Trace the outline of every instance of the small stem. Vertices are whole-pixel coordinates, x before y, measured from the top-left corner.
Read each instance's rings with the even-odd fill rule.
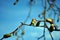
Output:
[[[46,24],[46,28],[47,28],[52,39],[53,40],[54,40],[50,31],[49,30],[49,29]]]
[[[45,36],[43,35],[36,40],[38,40],[42,38],[43,37]]]
[[[50,31],[49,30],[50,37],[51,35],[52,40],[54,40],[52,36]]]
[[[48,0],[45,0],[45,4],[44,11],[45,11],[44,16],[44,20],[46,19],[46,9],[47,5],[46,1]],[[45,40],[45,33],[46,21],[44,21],[44,33],[43,31],[44,39]]]

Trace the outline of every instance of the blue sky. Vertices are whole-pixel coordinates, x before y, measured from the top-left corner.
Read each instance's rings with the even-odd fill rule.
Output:
[[[20,22],[23,22],[26,18],[28,14],[29,10],[29,6],[30,8],[29,4],[29,0],[19,0],[19,3],[18,1],[17,5],[14,6],[13,4],[15,0],[0,0],[0,39],[4,34],[9,33],[16,29],[20,24]],[[24,26],[22,28],[24,27],[25,33],[24,37],[23,35],[24,40],[36,40],[37,38],[37,37],[41,36],[43,32],[43,28],[35,28],[31,26],[32,27]],[[38,18],[38,14],[40,14],[42,12],[43,8],[41,5],[41,4],[40,0],[36,0],[37,2],[37,4],[36,5],[32,5],[31,15],[30,16],[27,22],[25,22],[29,24],[30,23],[32,18],[40,19]],[[59,37],[60,32],[52,32],[52,34],[55,40],[59,40],[60,36]],[[47,33],[46,38],[47,40],[51,40],[51,38],[50,38],[48,30],[46,28],[46,35]],[[16,36],[12,36],[12,37],[5,39],[3,40],[16,40]],[[60,4],[59,1],[60,3],[60,0],[57,0],[56,3],[57,4]],[[19,33],[22,31],[19,31],[18,34],[19,36],[20,34]],[[60,23],[56,23],[59,25]],[[40,39],[40,40],[44,40],[42,39],[44,38]],[[22,39],[20,38],[19,38],[20,40]],[[60,8],[60,5],[58,5],[59,6]],[[43,23],[42,22],[42,24],[43,24]],[[21,29],[20,28],[20,30],[21,30]]]

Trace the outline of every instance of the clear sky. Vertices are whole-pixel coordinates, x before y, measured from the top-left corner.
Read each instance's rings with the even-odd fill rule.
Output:
[[[23,22],[26,18],[28,14],[29,10],[29,6],[30,8],[29,4],[29,0],[19,0],[19,2],[17,3],[18,4],[14,6],[13,4],[15,0],[0,0],[0,37],[1,39],[3,35],[7,33],[9,33],[16,29],[20,24],[20,22]],[[23,26],[25,31],[25,35],[23,36],[24,40],[36,40],[37,38],[37,37],[41,36],[43,32],[43,28],[35,28],[31,26],[32,27],[24,26]],[[27,22],[25,22],[29,24],[30,23],[32,18],[41,19],[39,18],[38,18],[38,14],[40,14],[42,12],[43,8],[41,4],[40,0],[36,0],[37,2],[37,4],[36,5],[32,5],[31,15],[30,16]],[[52,34],[55,40],[59,40],[60,36],[59,37],[60,32],[52,32]],[[48,30],[46,28],[46,38],[47,40],[51,40]],[[12,36],[12,37],[5,39],[3,40],[16,40],[16,36]],[[57,0],[56,3],[60,8],[60,0]],[[18,34],[19,36],[20,34],[19,33],[22,31],[19,31]],[[59,25],[60,23],[56,23]],[[40,40],[44,40],[42,39],[44,38],[40,39]],[[20,38],[19,38],[20,40],[22,39]],[[43,23],[42,24],[43,26]],[[21,30],[21,29],[20,28],[20,30]]]

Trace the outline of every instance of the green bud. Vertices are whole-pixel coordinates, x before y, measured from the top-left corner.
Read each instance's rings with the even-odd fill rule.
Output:
[[[31,24],[33,27],[36,23],[36,19],[32,19],[30,26]]]
[[[2,37],[5,38],[11,37],[11,34],[6,34]]]
[[[49,18],[48,18],[44,21],[51,23],[49,24],[53,24],[53,19]]]
[[[21,34],[22,35],[24,35],[25,34],[25,30],[23,30]]]

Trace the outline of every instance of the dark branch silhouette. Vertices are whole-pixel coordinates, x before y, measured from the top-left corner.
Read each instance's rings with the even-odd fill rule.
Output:
[[[46,40],[46,37],[45,36],[47,36],[45,35],[45,28],[48,29],[48,31],[50,35],[52,40],[54,40],[53,36],[52,35],[51,33],[54,31],[60,31],[60,29],[57,28],[56,24],[54,23],[55,22],[55,17],[56,17],[56,15],[59,15],[57,16],[57,22],[59,22],[60,21],[60,18],[59,17],[60,16],[60,8],[55,4],[56,0],[45,0],[46,1],[42,0],[42,5],[44,9],[42,13],[39,14],[38,17],[41,18],[40,15],[41,14],[43,17],[42,17],[44,20],[37,20],[37,19],[32,18],[32,21],[30,22],[30,24],[26,24],[27,20],[29,19],[31,13],[31,10],[32,10],[32,3],[35,3],[36,2],[35,0],[30,0],[30,4],[29,5],[31,6],[29,7],[30,8],[27,17],[24,22],[21,22],[21,25],[20,25],[14,31],[10,32],[10,33],[6,34],[3,35],[3,37],[0,40],[3,40],[4,38],[8,38],[11,37],[13,35],[14,36],[14,35],[17,32],[17,30],[19,30],[21,27],[23,27],[23,25],[26,25],[26,26],[33,26],[33,27],[43,27],[44,28],[44,30],[43,30],[43,35],[37,38],[37,40],[38,40],[44,37],[44,40]],[[54,12],[54,18],[53,19],[50,19],[50,18],[46,18],[47,11],[49,11],[52,10]],[[19,0],[15,0],[15,2],[13,3],[13,5],[16,5],[19,2]],[[23,35],[24,35],[24,31],[22,31],[21,35],[22,35],[22,40],[24,40]],[[48,28],[48,26],[47,26],[46,22],[50,23],[50,28]],[[43,26],[40,25],[40,22],[44,22],[44,25]],[[47,3],[49,4],[49,6],[47,10]],[[18,40],[18,36],[16,35],[17,36],[17,39],[16,40]],[[51,13],[50,13],[50,16],[51,16]],[[56,8],[56,9],[53,9]],[[59,12],[57,13],[57,12]],[[35,24],[37,24],[35,25]],[[44,1],[44,2],[43,2]],[[43,14],[43,15],[42,14]],[[37,23],[36,23],[37,22]]]

